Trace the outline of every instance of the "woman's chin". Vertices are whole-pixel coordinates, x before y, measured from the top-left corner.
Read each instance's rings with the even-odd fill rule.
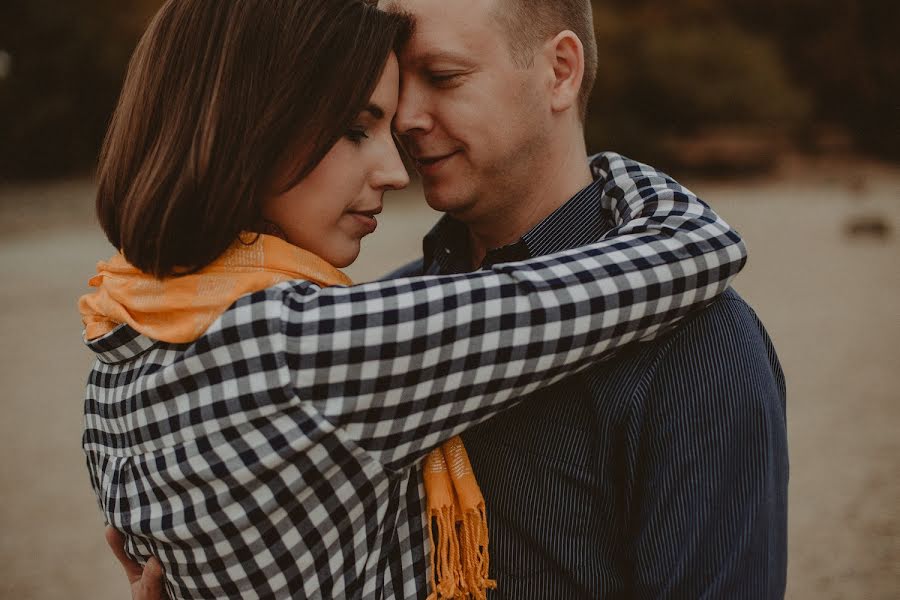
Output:
[[[323,257],[334,267],[340,269],[346,268],[355,262],[359,256],[360,252],[360,245],[358,241],[353,247],[341,252],[336,252],[327,257]]]
[[[338,243],[333,242],[329,244],[315,244],[311,243],[307,240],[299,240],[294,236],[288,235],[286,241],[291,244],[314,254],[336,268],[341,269],[349,266],[356,261],[360,253],[361,247],[361,240],[345,239]]]

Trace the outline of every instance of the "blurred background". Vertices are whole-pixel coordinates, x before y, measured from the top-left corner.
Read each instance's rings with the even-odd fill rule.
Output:
[[[900,597],[900,321],[900,276],[897,229],[900,218],[900,46],[896,40],[900,3],[875,0],[604,0],[594,2],[601,65],[586,131],[591,151],[614,150],[664,169],[696,191],[742,233],[750,249],[750,264],[734,286],[752,303],[771,332],[787,374],[791,461],[789,599],[895,599]],[[82,387],[91,358],[80,342],[81,325],[74,305],[97,261],[113,252],[94,221],[92,169],[131,51],[160,0],[4,0],[0,5],[0,293],[2,299],[0,359],[4,417],[0,422],[0,481],[0,598],[128,598],[127,584],[103,542],[102,520],[91,493],[80,447]],[[380,230],[366,241],[361,259],[347,271],[356,280],[372,279],[418,254],[421,236],[436,219],[416,186],[388,197]]]

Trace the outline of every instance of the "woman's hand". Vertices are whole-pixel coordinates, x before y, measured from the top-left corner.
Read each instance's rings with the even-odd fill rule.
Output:
[[[108,525],[105,532],[106,541],[124,569],[130,585],[133,600],[163,600],[162,583],[163,570],[159,560],[152,556],[143,569],[139,564],[128,557],[124,550],[125,540],[121,533]]]

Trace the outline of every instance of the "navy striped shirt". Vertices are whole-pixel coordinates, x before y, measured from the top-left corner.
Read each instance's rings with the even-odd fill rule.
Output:
[[[784,378],[771,341],[752,309],[732,290],[666,338],[632,347],[616,359],[533,395],[521,405],[462,434],[488,507],[493,575],[499,586],[489,597],[506,599],[643,598],[783,598],[786,578],[786,518],[788,465],[786,439]],[[588,186],[513,245],[488,253],[484,266],[546,254],[596,241],[610,229],[611,216],[602,209],[600,181]],[[470,269],[465,225],[445,216],[424,240],[424,258],[402,272],[451,273]]]

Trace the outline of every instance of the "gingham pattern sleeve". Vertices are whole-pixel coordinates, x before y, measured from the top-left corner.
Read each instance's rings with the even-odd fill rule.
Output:
[[[652,339],[664,333],[688,313],[720,295],[746,262],[746,251],[739,236],[692,193],[648,167],[645,177],[634,164],[602,159],[594,162],[595,168],[608,170],[605,194],[620,225],[601,242],[580,249],[461,275],[407,278],[350,287],[320,289],[307,283],[285,284],[241,299],[220,324],[220,335],[241,345],[260,332],[271,337],[290,393],[313,406],[329,429],[338,430],[390,470],[410,465],[436,445],[500,411],[531,392],[609,356],[629,342]]]
[[[606,193],[621,222],[616,236],[582,249],[464,275],[407,278],[346,288],[319,288],[307,282],[288,282],[239,299],[195,344],[175,345],[151,341],[125,327],[90,345],[98,354],[86,388],[84,448],[102,511],[110,524],[126,534],[128,554],[141,560],[156,554],[165,565],[168,591],[173,598],[382,598],[418,596],[411,552],[405,552],[402,565],[387,562],[402,547],[421,549],[423,538],[398,521],[419,494],[405,470],[433,446],[519,400],[529,392],[604,357],[630,341],[656,336],[721,292],[746,261],[741,239],[692,194],[662,178],[609,157],[598,162],[609,169]]]

